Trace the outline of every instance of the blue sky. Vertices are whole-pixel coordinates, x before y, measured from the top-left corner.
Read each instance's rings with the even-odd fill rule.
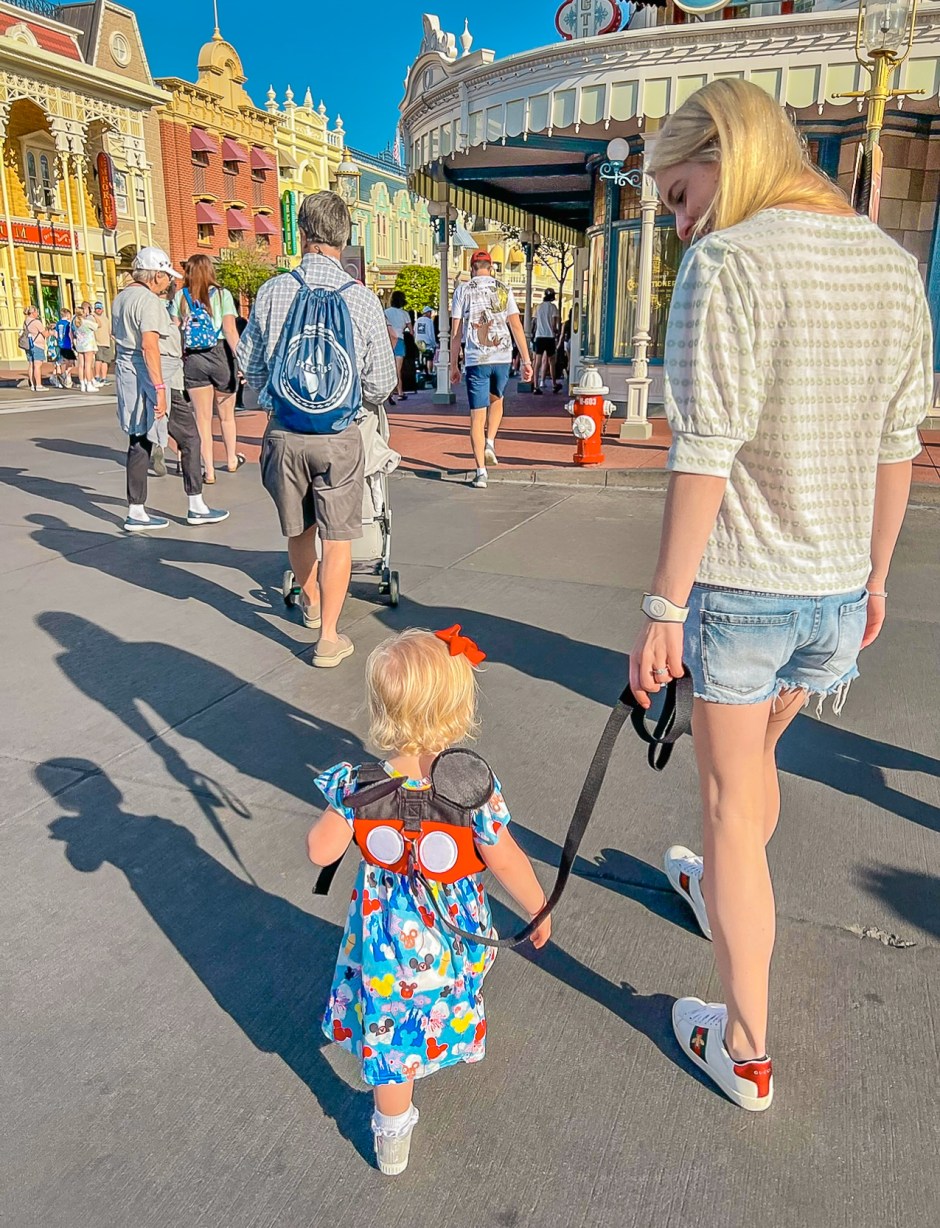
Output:
[[[404,0],[380,5],[374,0],[359,3],[303,0],[273,3],[269,0],[218,0],[220,25],[224,37],[235,45],[244,63],[248,90],[257,105],[264,105],[268,84],[273,84],[281,101],[289,83],[300,103],[309,84],[317,105],[322,97],[331,120],[341,113],[349,144],[374,153],[392,141],[404,78],[422,40],[422,12],[437,13],[443,29],[460,36],[467,16],[474,39],[473,49],[492,48],[498,57],[559,40],[553,22],[559,0],[518,0],[511,5],[490,0],[447,0]],[[199,47],[211,36],[213,23],[212,0],[124,0],[136,12],[153,74],[194,80]]]

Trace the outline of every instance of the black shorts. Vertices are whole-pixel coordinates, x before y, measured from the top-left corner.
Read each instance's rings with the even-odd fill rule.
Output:
[[[61,350],[61,359],[68,361],[76,361],[76,353],[74,349],[69,347],[63,347]]]
[[[554,356],[556,352],[556,339],[549,337],[535,337],[535,354],[546,354],[550,356]]]
[[[187,351],[184,355],[184,384],[187,391],[194,388],[211,387],[222,394],[233,394],[237,387],[237,378],[234,357],[226,342],[222,339],[212,349],[199,351]]]

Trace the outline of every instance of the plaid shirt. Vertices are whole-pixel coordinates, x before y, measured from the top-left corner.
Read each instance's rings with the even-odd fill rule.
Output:
[[[249,385],[260,392],[259,402],[269,409],[271,402],[266,390],[274,354],[290,308],[299,289],[297,282],[289,273],[270,278],[259,289],[248,324],[241,338],[237,352],[238,365]],[[397,384],[396,366],[385,320],[380,302],[374,293],[357,281],[342,293],[353,325],[356,358],[364,401],[373,404],[383,403]],[[334,258],[307,253],[298,268],[309,287],[336,289],[348,283],[351,279]]]

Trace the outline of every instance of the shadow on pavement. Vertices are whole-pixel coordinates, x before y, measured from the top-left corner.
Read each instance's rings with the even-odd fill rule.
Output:
[[[247,683],[223,667],[166,643],[123,640],[84,618],[66,612],[44,612],[36,622],[62,648],[56,662],[77,689],[119,719],[161,758],[170,777],[195,796],[216,833],[235,851],[219,813],[228,809],[249,820],[251,809],[201,772],[190,768],[180,753],[163,739],[162,730],[145,715],[145,708],[155,712],[166,727],[187,726],[181,735],[199,742],[204,748],[243,775],[270,784],[317,808],[320,802],[312,784],[316,773],[341,760],[360,763],[365,753],[359,738]],[[222,712],[199,721],[206,707],[240,691],[240,718]]]
[[[104,521],[113,526],[123,523],[127,505],[126,499],[103,494],[76,483],[56,481],[47,477],[30,475],[28,470],[9,467],[0,467],[0,483],[13,487],[27,494],[62,505],[70,506]],[[58,527],[65,529],[72,528],[61,521],[56,521]],[[116,507],[118,512],[113,513],[105,509]]]
[[[800,715],[780,741],[777,758],[779,770],[826,785],[843,794],[862,798],[886,811],[940,833],[940,808],[904,793],[887,783],[881,768],[940,776],[940,761],[915,751],[878,741],[839,727]]]
[[[156,814],[138,815],[122,809],[123,795],[107,775],[87,759],[50,759],[36,768],[37,779],[55,796],[62,769],[83,772],[84,779],[55,797],[67,813],[49,824],[50,838],[63,842],[69,863],[80,873],[93,873],[108,863],[121,871],[138,899],[215,1000],[260,1052],[276,1054],[316,1097],[324,1114],[334,1120],[343,1136],[371,1163],[366,1092],[349,1087],[332,1071],[322,1052],[327,1043],[318,1028],[341,938],[341,928],[309,914],[281,898],[239,878],[199,847],[193,834],[183,826]]]
[[[929,874],[888,866],[874,867],[860,867],[858,873],[859,884],[871,894],[881,899],[900,917],[935,937],[940,939],[940,880]]]
[[[112,462],[124,469],[127,456],[127,451],[77,439],[53,438],[33,438],[31,442],[39,449],[84,457],[107,462]]]
[[[265,582],[257,578],[257,574],[270,572],[270,585],[279,584],[285,556],[279,552],[244,550],[194,537],[184,540],[167,537],[149,537],[74,529],[58,517],[38,513],[26,517],[26,523],[37,526],[31,535],[35,543],[71,563],[107,575],[143,589],[182,601],[191,599],[217,610],[230,621],[298,652],[314,647],[289,635],[287,621],[270,624],[262,615],[284,610]],[[252,579],[251,602],[225,585],[189,569],[190,565],[209,565],[237,570]],[[67,533],[68,550],[60,549],[61,533]],[[296,628],[300,628],[299,617],[293,616]]]

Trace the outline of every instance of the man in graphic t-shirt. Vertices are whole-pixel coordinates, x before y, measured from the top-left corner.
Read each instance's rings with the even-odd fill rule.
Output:
[[[459,356],[462,336],[465,344],[465,372],[471,420],[471,437],[476,473],[471,485],[478,489],[487,487],[487,464],[496,466],[495,439],[503,414],[503,398],[509,376],[513,339],[522,357],[523,380],[532,380],[532,369],[528,347],[515,299],[510,289],[492,276],[492,265],[489,253],[481,249],[471,257],[471,281],[456,286],[452,309],[451,379],[454,384],[459,380]]]

